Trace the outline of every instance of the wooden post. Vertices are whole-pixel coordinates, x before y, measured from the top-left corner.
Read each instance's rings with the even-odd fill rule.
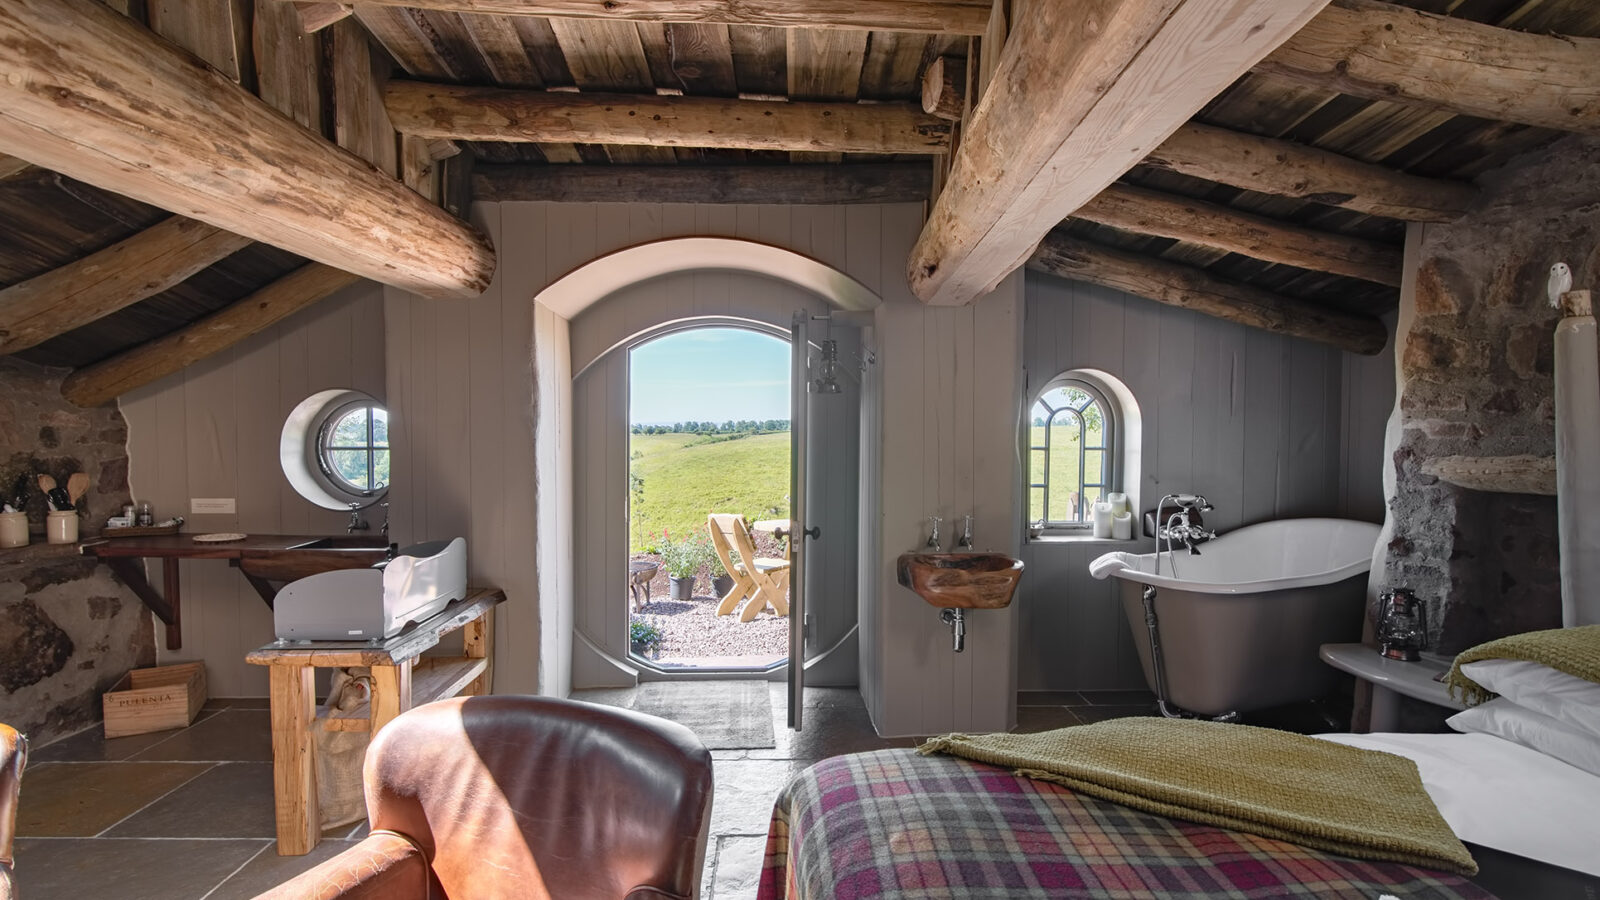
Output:
[[[923,75],[921,97],[923,111],[948,120],[960,120],[964,114],[966,98],[967,68],[966,60],[961,57],[950,55],[940,57],[929,64]]]
[[[479,618],[465,626],[463,637],[463,655],[468,659],[486,659],[486,668],[462,693],[474,696],[485,696],[492,693],[493,677],[493,650],[495,609],[489,609]]]
[[[315,718],[315,667],[307,665],[271,665],[269,671],[275,814],[278,854],[289,856],[303,855],[315,848],[320,839],[320,815],[315,770],[315,741],[311,726]]]
[[[383,726],[411,708],[411,686],[413,661],[407,660],[393,665],[375,664],[370,668],[373,680],[370,707],[370,733],[375,737]]]

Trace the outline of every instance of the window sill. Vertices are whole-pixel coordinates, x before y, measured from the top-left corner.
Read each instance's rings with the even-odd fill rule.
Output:
[[[1104,538],[1097,538],[1090,535],[1047,534],[1036,537],[1027,537],[1025,542],[1029,544],[1081,544],[1130,546],[1135,545],[1139,542],[1139,538],[1126,539]]]

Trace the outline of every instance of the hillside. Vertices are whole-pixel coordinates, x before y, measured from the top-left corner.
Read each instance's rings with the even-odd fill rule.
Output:
[[[676,536],[692,533],[705,534],[706,515],[713,512],[743,513],[750,521],[787,515],[790,484],[788,431],[730,439],[706,439],[692,434],[630,435],[630,473],[642,482],[642,491],[630,490],[630,552],[644,552],[664,530]]]

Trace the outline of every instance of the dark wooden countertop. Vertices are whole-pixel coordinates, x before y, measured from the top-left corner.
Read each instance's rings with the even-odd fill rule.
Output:
[[[381,550],[387,546],[380,538],[363,536],[352,538],[343,536],[252,534],[241,540],[229,542],[196,542],[194,534],[181,534],[146,537],[102,539],[80,545],[82,554],[104,558],[237,559],[252,556],[269,555],[293,550],[314,549],[321,552]],[[332,546],[310,546],[324,541],[332,542]]]

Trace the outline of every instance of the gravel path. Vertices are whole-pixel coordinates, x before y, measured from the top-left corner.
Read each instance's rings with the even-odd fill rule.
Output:
[[[658,662],[671,663],[678,660],[716,658],[718,665],[738,665],[738,657],[752,657],[748,664],[763,665],[787,655],[789,638],[787,617],[777,616],[769,607],[748,623],[738,621],[739,610],[727,616],[717,616],[715,611],[720,599],[712,595],[709,571],[702,571],[695,581],[696,596],[690,601],[671,601],[668,575],[661,569],[650,583],[650,601],[633,614],[662,628],[666,638]],[[757,554],[777,557],[782,552],[770,535],[756,533]],[[658,561],[653,555],[634,555],[631,559]]]

